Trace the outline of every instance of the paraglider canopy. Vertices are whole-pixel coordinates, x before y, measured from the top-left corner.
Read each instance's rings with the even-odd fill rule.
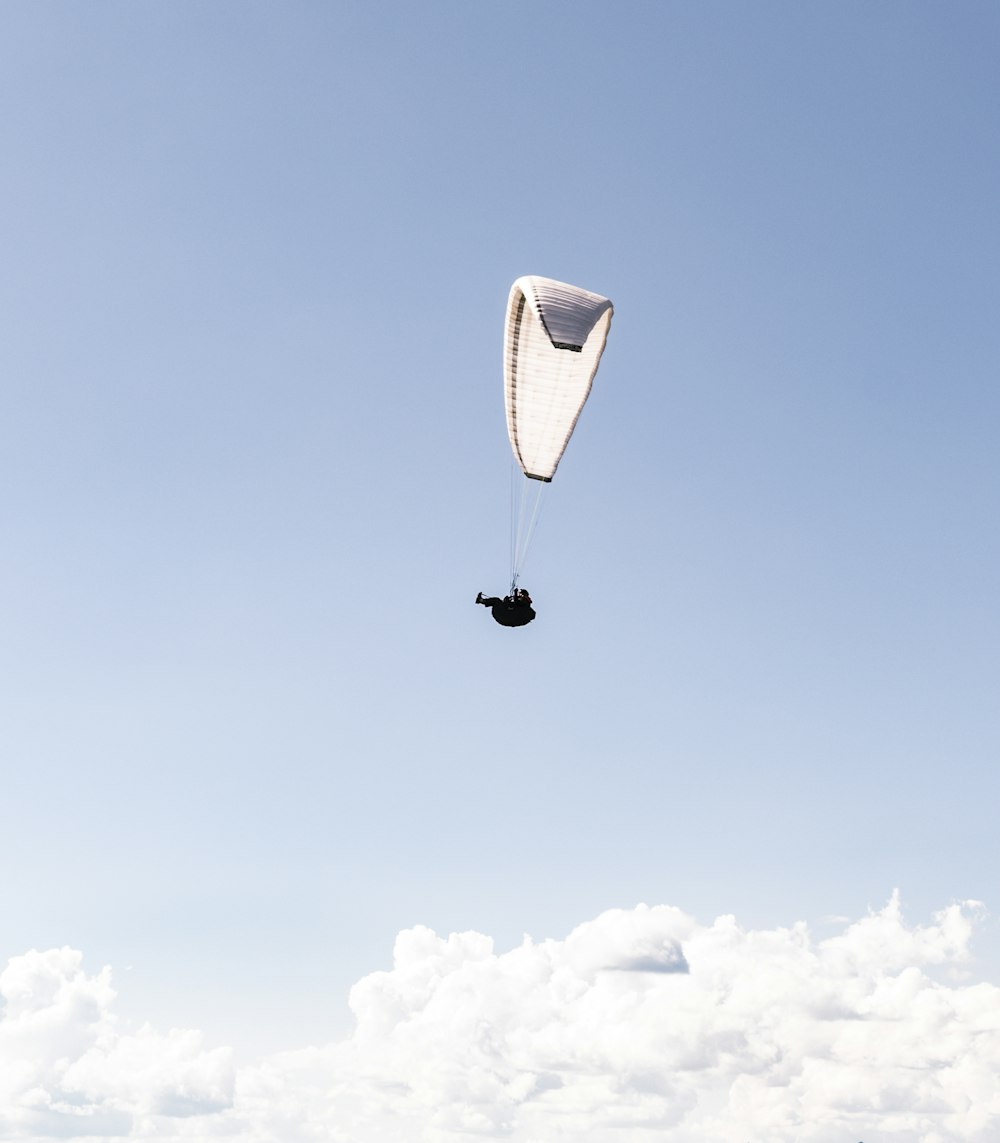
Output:
[[[545,482],[551,481],[589,394],[608,335],[613,309],[609,299],[574,286],[539,276],[520,277],[511,288],[507,308],[504,373],[507,426],[513,453],[526,478]]]

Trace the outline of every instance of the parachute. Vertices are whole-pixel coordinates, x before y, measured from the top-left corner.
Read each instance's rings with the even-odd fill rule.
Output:
[[[614,308],[607,298],[571,285],[535,275],[515,280],[508,298],[504,362],[504,384],[507,428],[515,460],[523,475],[519,507],[512,479],[511,546],[511,590],[515,589],[541,509],[542,489],[551,482],[588,396],[605,346]]]

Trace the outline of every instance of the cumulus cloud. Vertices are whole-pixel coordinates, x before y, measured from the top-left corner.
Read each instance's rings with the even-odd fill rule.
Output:
[[[115,1137],[167,1140],[306,1141],[459,1143],[490,1137],[521,1143],[690,1143],[842,1143],[875,1138],[903,1143],[986,1143],[1000,1138],[1000,987],[946,980],[967,962],[978,904],[952,905],[926,925],[907,924],[895,894],[886,907],[821,940],[803,923],[772,930],[747,930],[727,915],[707,926],[668,906],[612,910],[580,926],[563,940],[525,941],[499,954],[488,937],[472,932],[442,937],[420,926],[398,935],[392,969],[362,978],[349,995],[357,1026],[350,1038],[327,1046],[272,1056],[235,1072],[227,1050],[207,1048],[196,1033],[118,1030],[108,969],[88,977],[77,953],[66,949],[15,957],[0,978],[0,1137],[11,1139]]]
[[[206,1049],[197,1032],[172,1031],[162,1036],[146,1026],[133,1033],[120,1031],[111,1008],[114,998],[109,967],[90,977],[83,970],[81,952],[64,948],[12,957],[0,979],[0,1138],[75,1138],[129,1135],[151,1118],[203,1115],[232,1106],[235,1077],[229,1048]]]

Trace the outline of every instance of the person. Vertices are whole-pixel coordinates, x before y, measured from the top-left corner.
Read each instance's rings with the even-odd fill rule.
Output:
[[[515,589],[512,594],[504,597],[486,597],[479,591],[475,602],[491,609],[494,620],[501,625],[511,627],[523,626],[531,622],[536,616],[529,593],[524,589]]]

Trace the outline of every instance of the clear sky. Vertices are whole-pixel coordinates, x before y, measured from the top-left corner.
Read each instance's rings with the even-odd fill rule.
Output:
[[[699,2],[150,3],[9,0],[0,11],[0,588],[0,752],[3,764],[0,959],[16,984],[30,950],[73,949],[45,970],[95,989],[109,965],[120,1027],[200,1028],[206,1053],[232,1046],[237,1069],[281,1051],[351,1043],[350,986],[391,965],[397,933],[490,936],[497,955],[650,905],[681,948],[730,913],[744,934],[783,932],[804,921],[814,942],[849,940],[870,910],[914,949],[956,900],[998,905],[1000,370],[1000,80],[1000,9],[992,2]],[[510,466],[502,403],[502,325],[509,284],[524,273],[560,278],[612,298],[616,314],[594,392],[554,483],[524,576],[540,616],[529,629],[502,631],[471,601],[506,587]],[[1000,988],[1000,931],[976,909],[969,978]],[[102,1106],[110,1132],[146,1131],[111,1078]],[[0,1119],[27,1137],[43,1131],[21,1108],[27,1090],[0,1087]],[[517,1119],[513,1138],[549,1143],[550,1127]],[[974,1139],[993,1125],[937,1127],[940,1139]],[[806,1137],[770,1123],[768,1143]],[[359,1120],[353,1143],[383,1138]]]

